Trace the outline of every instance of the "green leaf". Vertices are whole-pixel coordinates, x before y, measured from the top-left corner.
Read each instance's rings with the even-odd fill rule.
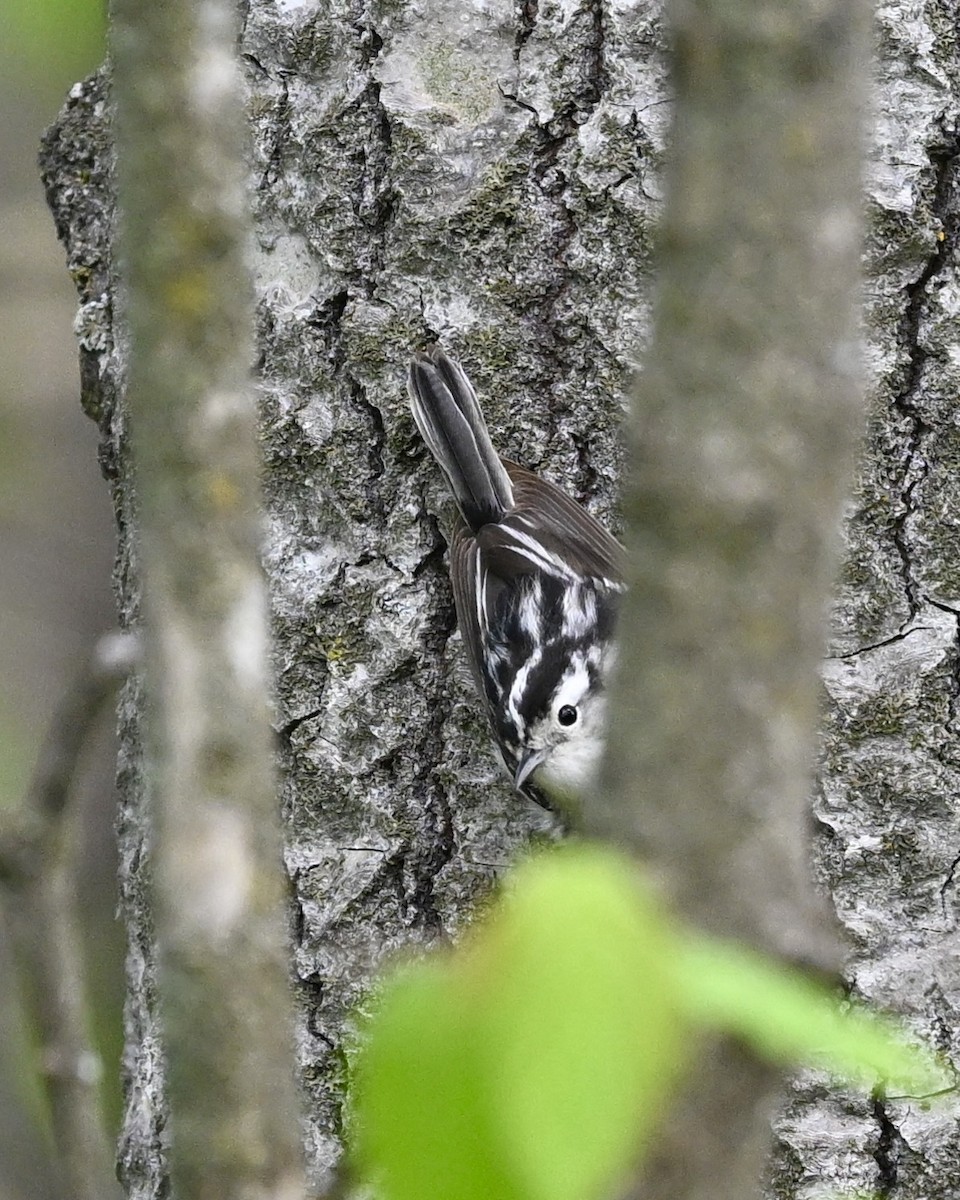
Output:
[[[388,1200],[585,1200],[607,1194],[631,1165],[667,1105],[666,1093],[683,1056],[669,934],[664,919],[640,890],[634,869],[613,854],[580,847],[542,856],[516,871],[510,892],[488,920],[478,925],[456,954],[409,970],[388,987],[368,1031],[370,1045],[361,1060],[357,1088],[358,1160],[365,1174]]]
[[[387,988],[368,1031],[369,1045],[360,1062],[357,1080],[357,1143],[355,1151],[359,1167],[385,1200],[524,1200],[501,1166],[498,1144],[490,1128],[488,1097],[481,1081],[483,1075],[475,1032],[476,1020],[448,960],[440,960],[403,971]]]
[[[952,1082],[931,1053],[907,1045],[891,1023],[855,1010],[843,1012],[830,990],[747,949],[676,930],[639,885],[633,865],[611,852],[579,846],[540,856],[518,869],[505,899],[466,938],[457,952],[407,970],[385,990],[358,1073],[358,1163],[385,1200],[592,1200],[612,1193],[669,1109],[670,1090],[697,1028],[732,1032],[778,1063],[817,1062],[852,1079],[885,1083],[919,1095],[941,1090]]]
[[[741,1036],[768,1059],[788,1064],[813,1063],[868,1087],[879,1084],[914,1095],[928,1095],[951,1086],[953,1080],[937,1057],[925,1047],[907,1044],[902,1033],[893,1022],[850,1005],[844,1012],[833,992],[798,971],[785,968],[739,945],[688,935],[678,947],[677,970],[681,985],[682,1002],[691,1021]]]
[[[668,1093],[683,1057],[669,930],[664,919],[638,885],[636,870],[617,854],[579,846],[539,857],[521,867],[505,900],[473,949],[473,969],[485,985],[485,1025],[480,1048],[486,1060],[490,1124],[496,1124],[511,1170],[532,1200],[578,1200],[607,1194],[630,1167],[668,1105]]]

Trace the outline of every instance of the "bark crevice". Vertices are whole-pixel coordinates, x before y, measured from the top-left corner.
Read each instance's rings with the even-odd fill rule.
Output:
[[[915,577],[909,523],[916,510],[915,494],[927,479],[926,447],[933,430],[917,400],[930,353],[921,338],[924,314],[929,302],[931,283],[955,257],[960,229],[960,206],[957,199],[957,171],[960,146],[957,133],[943,130],[941,143],[927,150],[933,179],[930,213],[936,225],[934,247],[918,276],[904,288],[905,306],[897,336],[907,355],[902,384],[891,400],[907,426],[905,456],[899,479],[899,503],[892,527],[892,536],[900,559],[904,589],[912,621],[925,600]]]

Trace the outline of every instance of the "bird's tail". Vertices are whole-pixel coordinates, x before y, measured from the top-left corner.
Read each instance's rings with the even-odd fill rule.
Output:
[[[474,390],[462,368],[434,345],[412,361],[409,376],[409,390],[414,419],[424,440],[446,475],[463,518],[474,531],[485,524],[500,522],[505,511],[513,506],[513,490],[507,472],[493,446]]]

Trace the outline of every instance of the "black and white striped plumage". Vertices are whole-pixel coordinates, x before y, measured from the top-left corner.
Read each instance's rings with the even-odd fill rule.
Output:
[[[409,387],[414,418],[425,441],[447,476],[460,513],[450,544],[450,571],[459,623],[468,658],[505,764],[518,788],[533,799],[578,797],[589,783],[602,752],[605,711],[604,683],[614,654],[613,637],[618,598],[623,588],[622,548],[588,512],[552,484],[516,464],[500,458],[493,447],[475,393],[461,367],[434,346],[411,363]]]

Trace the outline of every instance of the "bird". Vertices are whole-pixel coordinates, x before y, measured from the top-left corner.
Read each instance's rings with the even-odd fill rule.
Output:
[[[616,657],[616,619],[625,584],[623,547],[583,506],[546,479],[496,453],[476,394],[462,366],[436,345],[430,345],[409,363],[408,387],[413,418],[422,438],[445,475],[458,511],[449,542],[449,570],[458,622],[469,665],[506,770],[518,791],[548,809],[563,811],[580,804],[595,779],[604,744],[608,682]]]

